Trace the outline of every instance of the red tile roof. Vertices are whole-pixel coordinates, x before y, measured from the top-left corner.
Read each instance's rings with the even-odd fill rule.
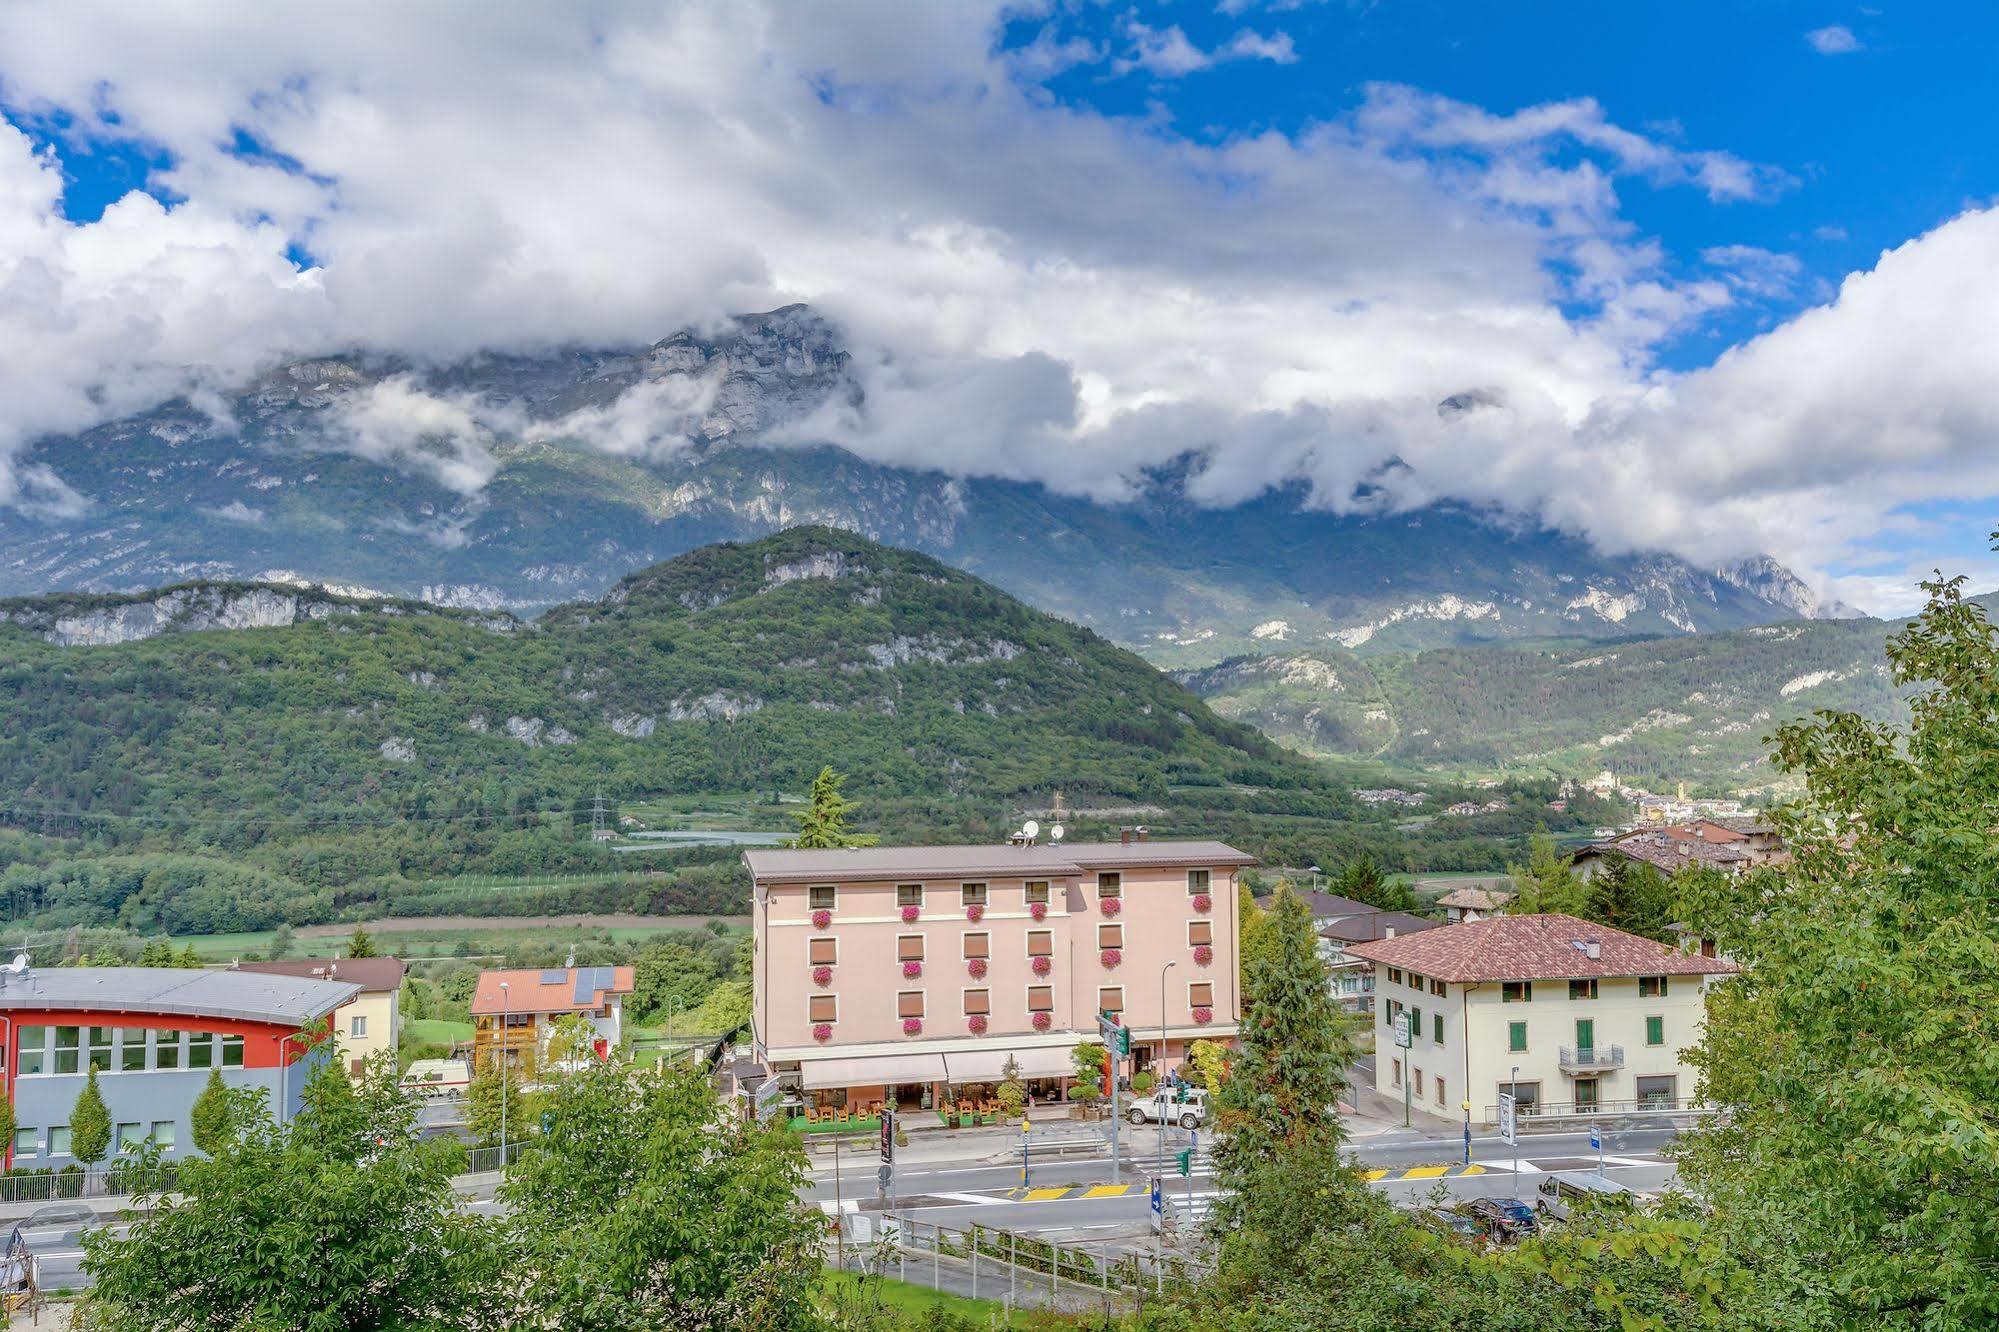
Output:
[[[1673,975],[1727,974],[1739,970],[1733,963],[1690,955],[1626,932],[1566,915],[1552,913],[1504,916],[1430,930],[1414,935],[1347,946],[1347,954],[1383,964],[1410,969],[1439,980],[1460,983],[1487,981]],[[1582,944],[1596,943],[1599,956],[1591,959]]]
[[[1609,841],[1592,843],[1578,849],[1570,859],[1614,854],[1651,864],[1669,874],[1692,865],[1708,865],[1724,868],[1749,864],[1754,857],[1735,842],[1710,841],[1700,837],[1675,835],[1672,831],[1662,829],[1629,833]]]
[[[233,969],[248,972],[350,982],[359,985],[362,991],[372,993],[399,990],[407,968],[401,960],[389,957],[362,958],[302,958],[271,961],[240,961],[233,964]]]
[[[589,972],[591,968],[510,970],[481,972],[471,1007],[472,1015],[555,1013],[594,1011],[603,1006],[609,995],[629,995],[635,988],[633,967],[599,968],[613,977],[609,988],[593,988],[587,1001],[576,1001],[576,978],[579,972]],[[500,983],[508,983],[504,1005]],[[545,981],[544,977],[561,977]]]

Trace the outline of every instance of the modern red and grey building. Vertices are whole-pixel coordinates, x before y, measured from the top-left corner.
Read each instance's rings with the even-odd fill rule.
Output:
[[[330,1049],[316,1036],[316,1026],[359,991],[353,983],[236,971],[136,968],[0,969],[0,1049],[4,1049],[5,1088],[17,1126],[7,1153],[11,1166],[58,1169],[78,1163],[71,1154],[70,1119],[92,1068],[114,1125],[112,1153],[150,1139],[168,1160],[194,1151],[188,1115],[214,1069],[227,1085],[265,1090],[274,1113],[283,1119],[296,1112],[305,1080]]]

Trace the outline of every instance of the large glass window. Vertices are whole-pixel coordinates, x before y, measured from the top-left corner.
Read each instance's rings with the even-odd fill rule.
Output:
[[[240,1035],[226,1035],[221,1038],[221,1065],[226,1068],[239,1068],[244,1065],[245,1051],[244,1037]]]
[[[54,1029],[55,1034],[53,1071],[58,1074],[74,1074],[79,1072],[79,1052],[81,1029],[73,1026],[59,1026]]]
[[[214,1037],[212,1033],[190,1032],[187,1037],[187,1057],[186,1068],[210,1068],[214,1062]]]
[[[155,1057],[155,1069],[174,1069],[182,1067],[181,1033],[173,1030],[159,1030],[154,1033]]]
[[[15,1130],[13,1145],[14,1156],[18,1160],[22,1158],[35,1156],[39,1148],[39,1134],[36,1128],[24,1128]]]
[[[113,1066],[114,1028],[99,1026],[83,1029],[87,1034],[88,1067],[99,1072],[110,1072]]]
[[[137,1121],[117,1124],[116,1135],[116,1145],[120,1151],[136,1148],[145,1140],[142,1124]]]
[[[43,1026],[24,1026],[19,1030],[17,1072],[22,1075],[37,1075],[47,1071],[47,1045],[49,1029]]]
[[[71,1146],[71,1130],[68,1125],[50,1127],[49,1134],[49,1156],[66,1156],[70,1154]]]
[[[177,1122],[170,1121],[152,1121],[150,1133],[151,1141],[161,1149],[171,1151],[174,1147],[176,1142]]]
[[[122,1030],[120,1034],[119,1067],[121,1071],[128,1072],[144,1071],[147,1066],[147,1033],[145,1029],[132,1028]]]

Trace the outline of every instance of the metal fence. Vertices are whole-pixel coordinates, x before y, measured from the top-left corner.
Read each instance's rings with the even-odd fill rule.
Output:
[[[1520,1105],[1519,1112],[1520,1121],[1657,1113],[1709,1113],[1714,1108],[1696,1100],[1667,1097],[1641,1097],[1633,1099],[1586,1102],[1550,1102]],[[1489,1104],[1485,1109],[1487,1123],[1498,1123],[1499,1106]]]
[[[89,1170],[67,1169],[60,1172],[0,1175],[0,1204],[65,1201],[78,1199],[127,1197],[135,1194],[170,1192],[177,1184],[178,1170],[171,1164],[164,1164],[147,1171],[114,1167]]]
[[[1117,1315],[1135,1310],[1170,1284],[1187,1280],[1190,1268],[1185,1256],[1170,1252],[1156,1259],[1150,1238],[1064,1242],[991,1227],[953,1228],[903,1214],[849,1214],[827,1245],[828,1264],[842,1270],[892,1278],[954,1295],[1000,1302],[1009,1310],[1027,1308]]]

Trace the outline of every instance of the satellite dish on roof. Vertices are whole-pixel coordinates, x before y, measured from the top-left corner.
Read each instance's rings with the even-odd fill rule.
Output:
[[[1041,827],[1036,820],[1029,819],[1022,826],[1021,833],[1030,840],[1038,836]]]
[[[1051,841],[1059,841],[1065,836],[1065,830],[1062,824],[1056,823],[1051,826],[1049,834]]]

